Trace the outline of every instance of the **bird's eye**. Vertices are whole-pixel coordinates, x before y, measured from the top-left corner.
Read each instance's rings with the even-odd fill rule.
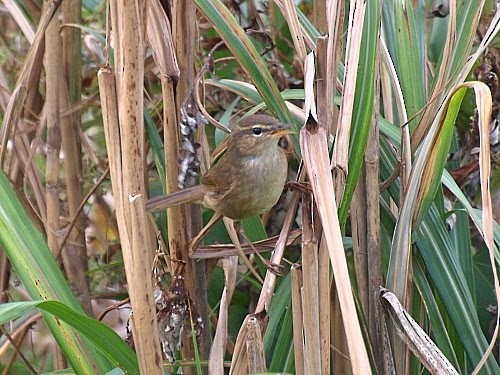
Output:
[[[262,128],[260,127],[253,127],[252,130],[253,134],[257,136],[263,135],[262,134]]]

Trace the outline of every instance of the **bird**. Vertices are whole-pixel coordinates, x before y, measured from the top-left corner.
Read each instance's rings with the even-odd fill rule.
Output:
[[[151,212],[186,203],[197,203],[213,210],[217,214],[238,221],[248,217],[259,215],[271,209],[277,202],[283,190],[287,178],[288,164],[285,152],[279,145],[279,140],[283,135],[292,133],[289,125],[281,122],[272,116],[261,114],[256,114],[241,119],[233,128],[228,138],[226,151],[201,179],[199,184],[165,195],[152,198],[146,202],[146,211]]]

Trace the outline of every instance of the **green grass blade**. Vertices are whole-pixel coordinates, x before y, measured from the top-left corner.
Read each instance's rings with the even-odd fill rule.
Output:
[[[83,314],[83,310],[63,276],[42,235],[26,214],[4,173],[0,171],[0,194],[2,198],[0,204],[0,243],[28,293],[33,299],[52,300],[60,301],[76,311]],[[68,360],[75,371],[82,374],[90,374],[98,371],[104,373],[111,368],[109,362],[90,344],[79,336],[75,330],[46,313],[42,313],[51,332]]]
[[[460,89],[451,97],[450,102],[445,105],[436,116],[436,120],[421,147],[412,168],[412,172],[409,180],[405,199],[402,205],[395,230],[387,279],[388,289],[393,291],[402,301],[405,297],[409,270],[410,246],[412,227],[418,214],[419,221],[426,213],[428,208],[434,199],[437,188],[440,183],[444,165],[449,150],[454,122],[466,89]],[[440,139],[442,131],[444,131],[442,140]],[[439,170],[433,169],[439,167]]]
[[[0,323],[3,324],[37,308],[47,312],[71,326],[84,336],[91,342],[107,357],[117,366],[121,368],[130,374],[138,373],[139,369],[135,354],[115,332],[106,325],[81,313],[76,312],[67,306],[57,301],[28,301],[26,302],[16,302],[0,305]]]
[[[421,39],[425,37],[424,33],[419,34],[417,31],[417,25],[421,22],[425,22],[425,16],[422,20],[422,12],[414,12],[412,1],[406,0],[400,1],[394,0],[392,6],[387,6],[387,8],[392,8],[392,12],[384,13],[386,17],[383,22],[391,25],[395,35],[389,35],[386,31],[387,43],[388,47],[395,64],[404,98],[408,117],[410,118],[418,112],[424,105],[426,100],[425,95],[426,90],[425,85],[424,69],[425,63],[423,47],[424,45]],[[417,121],[412,121],[410,125],[411,130],[417,123]]]
[[[455,251],[448,233],[441,217],[435,206],[430,206],[429,215],[423,220],[416,237],[417,249],[424,262],[434,286],[438,292],[448,314],[471,363],[475,366],[481,359],[488,346],[487,342],[482,332],[471,291],[468,287],[467,280],[454,255]],[[491,356],[486,363],[484,369],[488,374],[500,373],[500,368]]]
[[[379,18],[380,9],[378,1],[370,1],[367,6],[364,23],[364,28],[362,37],[355,96],[353,107],[353,113],[349,149],[348,174],[341,204],[339,206],[339,220],[342,227],[345,225],[353,193],[359,177],[364,160],[364,155],[369,134],[372,124],[374,116],[375,92],[375,77],[377,57],[378,40],[380,19]]]
[[[154,121],[147,109],[144,109],[144,118],[145,126],[151,148],[159,176],[159,180],[162,182],[163,192],[166,195],[165,180],[166,182],[165,169],[165,165],[163,143],[161,139],[155,126]]]
[[[432,148],[429,153],[427,161],[423,168],[424,173],[417,200],[417,204],[421,204],[419,205],[416,223],[418,223],[421,217],[426,214],[428,209],[434,200],[438,188],[441,184],[441,178],[449,153],[452,139],[454,132],[455,122],[463,99],[466,91],[464,87],[454,93],[450,99],[444,118],[432,140]]]
[[[269,311],[269,322],[263,339],[268,367],[270,371],[288,371],[292,369],[285,367],[292,365],[288,362],[294,360],[290,358],[290,352],[293,347],[293,336],[291,314],[291,287],[290,274],[288,274],[281,283],[271,304]],[[293,351],[291,356],[293,359]]]

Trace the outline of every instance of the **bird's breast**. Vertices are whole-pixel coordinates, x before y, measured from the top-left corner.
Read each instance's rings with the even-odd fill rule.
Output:
[[[225,194],[224,198],[220,200],[218,210],[223,215],[238,220],[247,217],[261,214],[274,206],[277,202],[282,192],[286,180],[287,172],[287,161],[284,152],[278,148],[275,152],[262,156],[252,156],[241,158],[238,163],[234,168],[235,174],[233,178],[231,189]]]

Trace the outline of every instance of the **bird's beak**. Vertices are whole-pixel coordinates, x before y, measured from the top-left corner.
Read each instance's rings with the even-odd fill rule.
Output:
[[[276,129],[272,134],[275,136],[282,136],[288,134],[292,134],[296,132],[292,129],[291,129],[289,125],[287,124],[280,123],[280,126],[276,128]]]

